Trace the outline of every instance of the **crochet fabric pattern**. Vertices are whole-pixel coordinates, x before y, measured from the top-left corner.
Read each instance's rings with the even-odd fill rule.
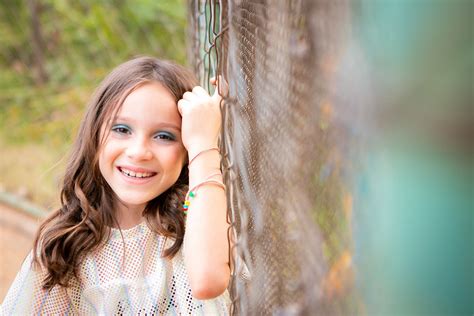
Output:
[[[144,222],[134,227],[123,231],[121,236],[119,229],[112,229],[111,236],[107,243],[97,251],[88,255],[80,266],[78,279],[73,278],[68,289],[57,286],[48,292],[41,289],[41,282],[44,277],[44,272],[36,270],[32,267],[32,253],[29,254],[8,293],[0,310],[0,314],[11,315],[41,314],[56,315],[60,314],[75,315],[186,315],[190,314],[225,315],[229,313],[230,298],[227,291],[217,298],[209,300],[198,300],[192,297],[183,260],[182,249],[170,260],[161,257],[161,253],[172,241],[165,242],[165,238],[152,232]]]

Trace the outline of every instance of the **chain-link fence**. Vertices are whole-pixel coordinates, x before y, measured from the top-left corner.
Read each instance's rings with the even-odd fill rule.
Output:
[[[229,93],[223,104],[224,128],[222,138],[225,171],[230,203],[230,217],[237,242],[235,259],[236,275],[232,282],[233,312],[244,315],[341,314],[355,313],[356,301],[352,289],[353,280],[350,229],[352,205],[352,193],[349,185],[351,163],[346,158],[353,145],[347,121],[334,119],[339,108],[337,90],[337,68],[340,63],[344,34],[346,30],[348,4],[344,1],[190,1],[190,36],[192,62],[204,85],[210,76],[221,75],[229,84]]]
[[[226,183],[229,188],[229,216],[236,241],[235,258],[236,275],[231,285],[234,313],[244,315],[329,315],[371,315],[472,314],[472,242],[472,184],[472,139],[473,135],[472,96],[472,1],[443,1],[299,0],[295,1],[237,0],[192,0],[188,3],[190,14],[191,63],[205,85],[209,76],[222,75],[229,84],[229,92],[222,107],[224,115],[222,142]]]

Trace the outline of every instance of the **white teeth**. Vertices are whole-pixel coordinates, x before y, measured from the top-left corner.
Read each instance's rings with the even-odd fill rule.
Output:
[[[130,177],[139,178],[145,178],[149,177],[153,175],[153,173],[138,173],[124,168],[120,168],[120,171],[124,174]]]

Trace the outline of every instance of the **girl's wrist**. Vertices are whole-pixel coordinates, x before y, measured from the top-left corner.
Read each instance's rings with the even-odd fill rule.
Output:
[[[209,141],[195,142],[187,146],[187,150],[189,159],[190,160],[198,154],[203,151],[213,148],[218,148],[218,143],[217,139],[214,141]]]
[[[200,155],[193,160],[191,164],[188,165],[189,174],[190,176],[198,171],[203,169],[206,170],[220,170],[221,164],[221,157],[219,152],[213,150],[213,151],[206,152],[205,154]]]
[[[216,146],[217,147],[213,147],[206,149],[205,149],[193,155],[189,155],[188,162],[188,169],[193,163],[193,162],[201,156],[205,156],[205,155],[214,151],[218,152],[220,154],[219,148]]]
[[[189,175],[190,187],[201,181],[210,175],[217,172],[221,172],[221,158],[220,153],[216,150],[210,150],[196,157],[189,166]]]

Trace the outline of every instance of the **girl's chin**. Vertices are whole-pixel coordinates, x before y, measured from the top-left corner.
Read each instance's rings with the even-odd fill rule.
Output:
[[[115,188],[118,190],[113,190],[115,194],[116,199],[118,200],[117,207],[121,207],[128,210],[134,210],[143,211],[146,205],[152,200],[159,196],[163,192],[160,190],[153,190],[153,191],[149,189],[145,190],[132,190],[120,188]]]
[[[129,211],[138,211],[142,212],[150,200],[151,201],[154,197],[148,198],[150,197],[144,198],[140,198],[120,197],[119,195],[119,206],[121,206]]]

